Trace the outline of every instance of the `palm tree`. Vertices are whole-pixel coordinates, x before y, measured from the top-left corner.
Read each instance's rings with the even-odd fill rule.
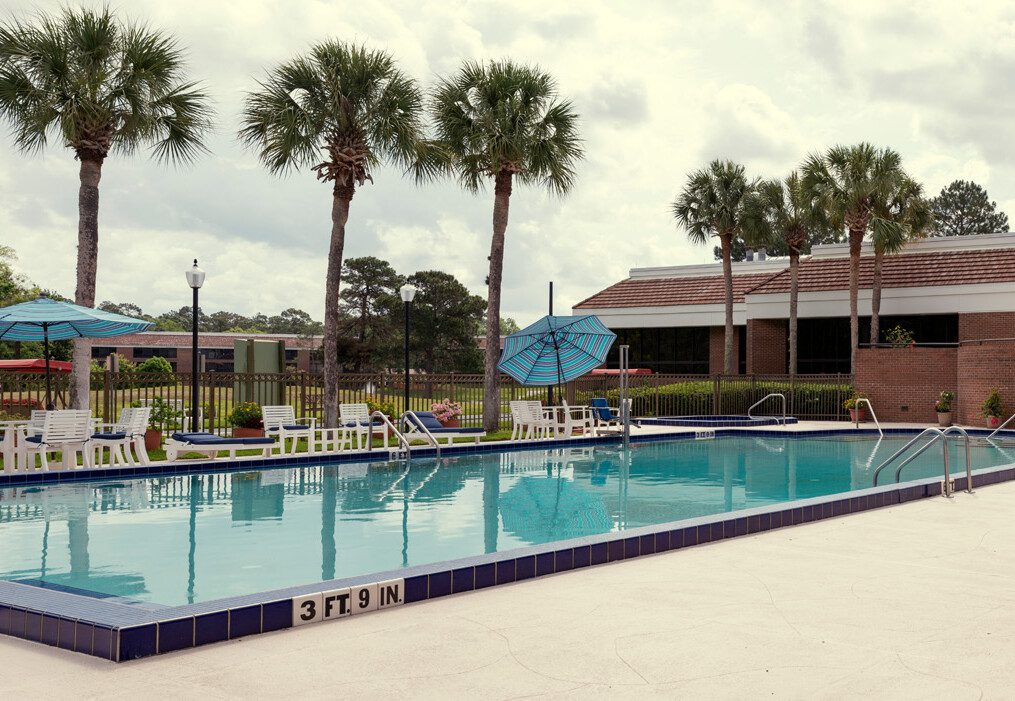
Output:
[[[108,7],[98,10],[65,8],[55,15],[40,14],[30,23],[15,19],[0,25],[0,113],[11,123],[16,147],[24,153],[42,152],[51,136],[58,138],[80,161],[77,273],[75,303],[94,307],[98,245],[99,184],[105,159],[111,153],[130,155],[146,145],[157,162],[187,163],[205,149],[203,139],[210,125],[211,109],[205,93],[186,79],[183,53],[172,36],[144,25],[119,21]],[[75,342],[72,404],[80,409],[88,406],[90,348],[86,341]]]
[[[834,227],[847,227],[850,256],[850,320],[851,370],[855,372],[855,356],[859,338],[858,301],[859,271],[862,241],[869,227],[880,227],[885,223],[877,203],[889,201],[904,176],[899,153],[887,148],[878,149],[866,142],[850,147],[838,145],[831,148],[824,154],[811,154],[802,166],[804,188],[824,211],[827,218]]]
[[[885,255],[899,252],[909,239],[924,236],[930,228],[933,220],[933,214],[929,202],[924,198],[922,185],[905,174],[901,179],[896,190],[888,201],[879,203],[877,210],[879,215],[872,224],[872,241],[874,252],[874,262],[872,286],[872,303],[870,333],[870,344],[878,344],[880,336],[880,312],[882,288],[882,271]]]
[[[373,180],[371,171],[384,161],[419,171],[423,112],[423,93],[416,81],[403,73],[388,53],[329,39],[312,47],[308,53],[272,68],[256,90],[246,95],[241,120],[240,140],[256,150],[263,165],[273,174],[286,174],[292,169],[307,168],[315,172],[318,180],[332,184],[331,232],[326,278],[324,332],[324,422],[329,428],[338,425],[338,333],[340,317],[340,287],[346,224],[355,189]]]
[[[733,286],[731,252],[734,240],[743,236],[743,229],[745,221],[745,206],[758,181],[747,180],[744,166],[728,160],[717,160],[711,162],[708,167],[691,173],[682,192],[672,204],[672,212],[679,225],[686,230],[691,241],[697,244],[704,244],[713,236],[720,240],[725,292],[724,374],[733,374]]]
[[[757,185],[756,190],[748,199],[745,208],[745,237],[756,246],[781,239],[787,249],[789,257],[790,287],[788,335],[789,357],[789,375],[795,375],[797,371],[799,272],[799,260],[802,251],[817,230],[827,228],[822,213],[815,205],[803,187],[800,175],[794,170],[784,181],[774,179],[763,181]]]
[[[575,183],[575,167],[584,154],[578,133],[578,117],[570,102],[559,97],[554,79],[540,69],[505,60],[486,63],[467,62],[452,76],[439,78],[432,95],[431,110],[435,131],[434,147],[443,159],[445,170],[456,175],[462,187],[471,192],[478,192],[490,178],[494,183],[493,231],[489,261],[483,413],[485,429],[490,431],[498,429],[500,408],[499,377],[501,288],[505,239],[513,182],[544,187],[552,194],[564,197]]]

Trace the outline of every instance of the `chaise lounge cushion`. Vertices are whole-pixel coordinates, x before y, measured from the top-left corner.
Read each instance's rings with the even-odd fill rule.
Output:
[[[415,416],[409,415],[408,419],[417,429],[421,426],[426,429],[432,434],[486,434],[482,428],[456,428],[444,427],[436,418],[432,412],[415,412]]]
[[[257,445],[274,444],[276,439],[268,437],[255,437],[247,438],[225,437],[207,433],[173,433],[172,440],[193,445]]]
[[[310,425],[283,425],[281,428],[287,431],[306,431],[310,429]],[[275,431],[280,429],[278,427],[265,427],[265,430]]]
[[[96,433],[91,436],[92,439],[99,440],[122,440],[126,438],[127,434],[123,432],[112,432],[110,433]]]

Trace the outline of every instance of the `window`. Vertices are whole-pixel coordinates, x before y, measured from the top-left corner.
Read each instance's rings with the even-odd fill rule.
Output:
[[[173,358],[177,357],[177,348],[147,347],[135,347],[132,349],[134,360],[141,360],[153,357]]]
[[[95,346],[91,346],[91,357],[94,359],[104,359],[108,356],[116,352],[116,347]]]
[[[612,368],[619,368],[619,345],[630,345],[630,368],[646,368],[658,373],[683,374],[707,374],[709,358],[708,327],[693,327],[691,328],[661,328],[615,329],[618,337],[608,354],[606,366]]]

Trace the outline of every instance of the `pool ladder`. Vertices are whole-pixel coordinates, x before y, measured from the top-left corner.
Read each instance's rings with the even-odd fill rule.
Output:
[[[375,411],[370,415],[372,419],[377,418],[386,429],[385,434],[385,448],[387,448],[387,431],[390,430],[397,440],[401,448],[388,449],[391,460],[400,459],[404,451],[406,461],[411,460],[411,442],[404,433],[400,431],[390,419],[380,411]],[[422,423],[414,411],[405,411],[399,419],[399,424],[404,425],[407,417],[415,418],[415,424],[418,430],[418,435],[426,438],[428,442],[436,451],[436,457],[440,459],[441,447],[438,441]],[[368,443],[368,451],[372,450],[372,436]]]
[[[747,414],[749,419],[754,419],[751,411],[771,398],[777,397],[781,399],[782,413],[782,425],[785,426],[787,422],[786,405],[786,396],[782,393],[770,393],[749,407]]]
[[[862,397],[857,399],[854,406],[855,412],[855,428],[859,427],[860,408],[861,404],[866,404],[866,405],[870,412],[880,436],[883,438],[884,434],[871,403],[868,398]]]
[[[944,430],[936,427],[927,428],[911,440],[878,466],[873,475],[873,486],[877,487],[878,477],[883,469],[905,453],[924,436],[933,435],[931,439],[905,459],[897,468],[895,474],[895,483],[900,482],[901,472],[904,467],[926,451],[936,440],[941,439],[943,444],[943,463],[944,481],[942,491],[944,496],[950,498],[954,490],[949,471],[949,435],[957,433],[962,436],[965,448],[966,468],[966,492],[972,493],[970,438],[967,432],[962,428],[955,425]]]

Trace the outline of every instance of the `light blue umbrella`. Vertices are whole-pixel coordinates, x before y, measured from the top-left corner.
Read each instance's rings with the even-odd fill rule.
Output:
[[[153,323],[113,313],[55,300],[43,295],[36,299],[0,309],[0,341],[43,341],[46,366],[46,408],[52,409],[50,385],[49,341],[79,338],[104,338],[148,330]]]
[[[603,364],[616,336],[594,315],[575,316],[547,316],[520,331],[506,337],[498,367],[523,385],[530,386],[547,386],[563,384],[587,373]]]

